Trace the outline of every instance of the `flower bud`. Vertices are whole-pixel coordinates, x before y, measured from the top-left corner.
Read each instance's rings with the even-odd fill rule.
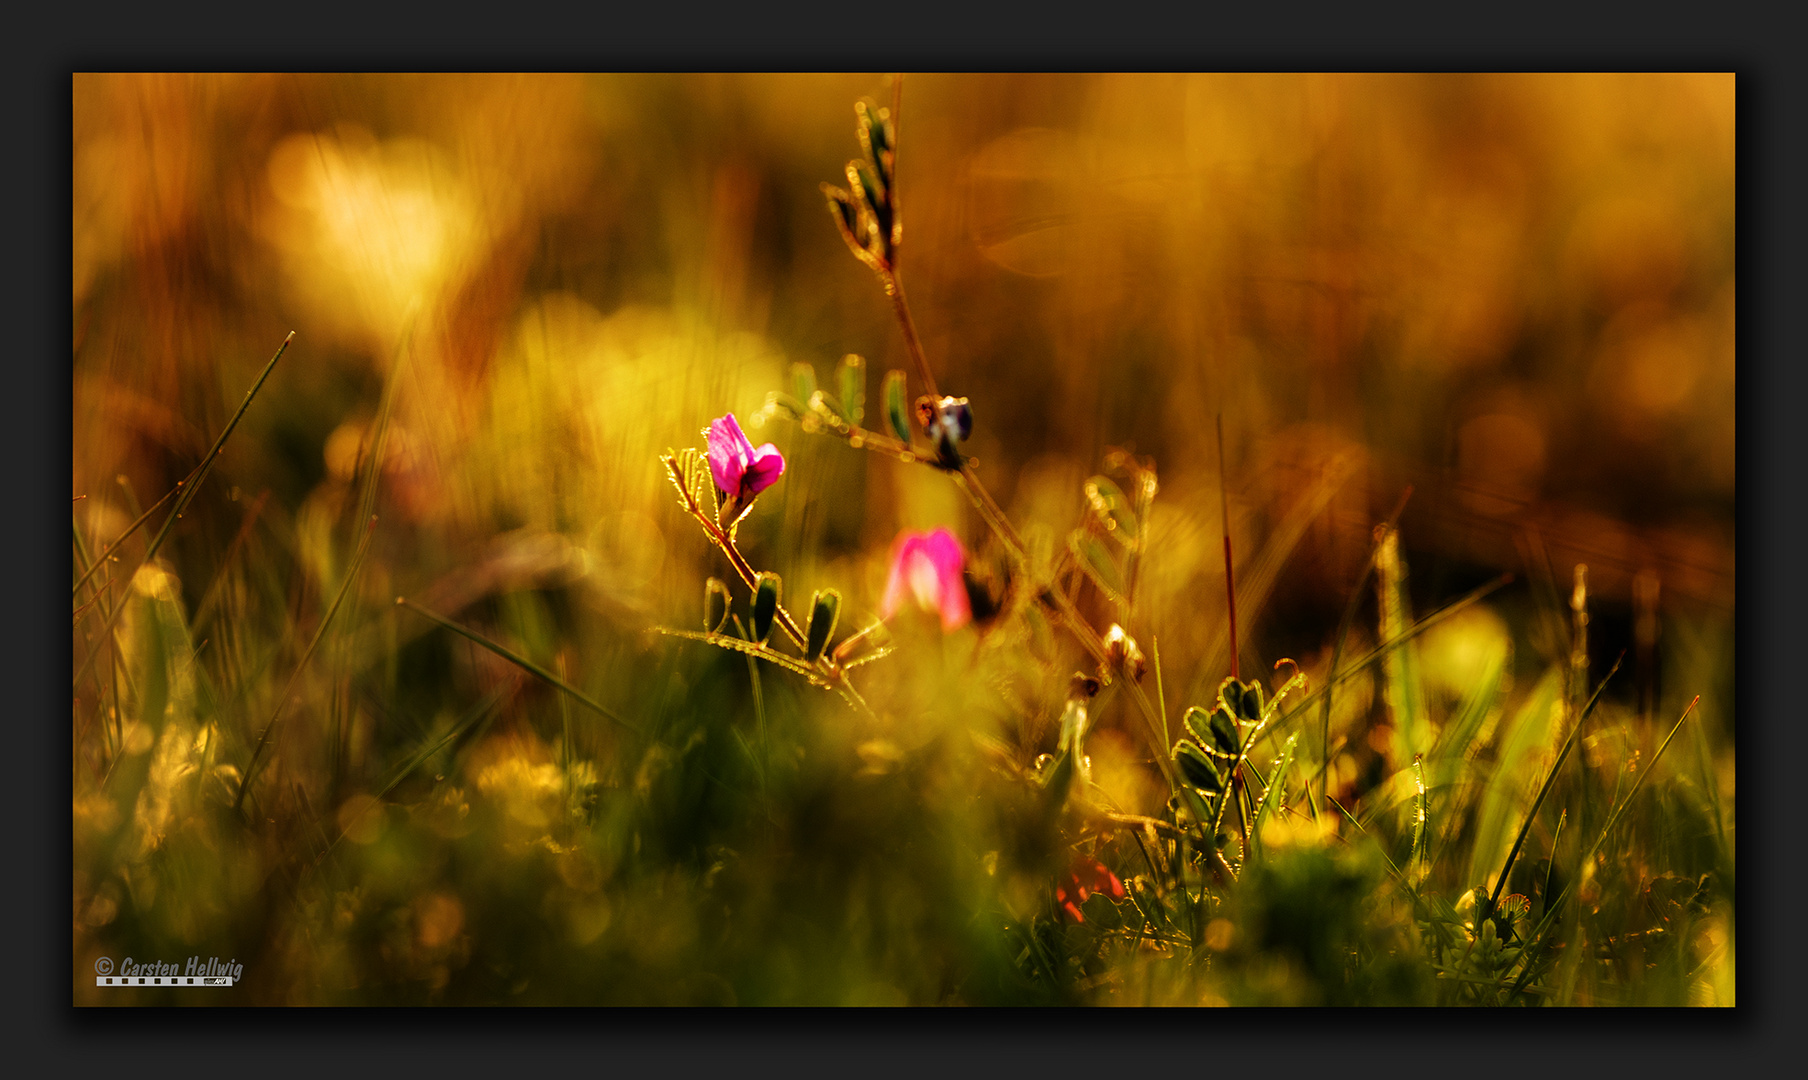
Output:
[[[739,521],[749,510],[755,497],[778,480],[785,468],[784,458],[774,444],[766,443],[756,448],[750,442],[731,413],[715,420],[706,431],[708,463],[715,485],[726,497],[723,509],[725,527]]]
[[[1105,636],[1104,643],[1107,661],[1111,669],[1134,682],[1139,682],[1146,670],[1144,658],[1134,640],[1118,624],[1113,624]]]
[[[931,441],[935,445],[941,466],[952,471],[960,469],[963,464],[957,445],[971,436],[973,415],[967,398],[942,397],[939,401],[925,395],[917,401],[918,417]]]

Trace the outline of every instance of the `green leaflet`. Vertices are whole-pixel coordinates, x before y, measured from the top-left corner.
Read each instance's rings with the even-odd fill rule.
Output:
[[[817,591],[813,599],[812,609],[807,636],[806,660],[813,663],[821,656],[834,631],[839,615],[841,596],[837,590],[831,588]]]
[[[1083,530],[1076,530],[1069,535],[1069,548],[1083,571],[1112,600],[1120,602],[1124,601],[1124,582],[1121,570],[1103,543],[1095,536]]]
[[[864,419],[866,370],[864,359],[857,354],[849,353],[843,360],[838,372],[839,376],[840,402],[843,415],[853,426],[859,426]]]
[[[911,430],[909,424],[909,414],[906,403],[906,378],[904,372],[891,369],[886,376],[883,389],[887,420],[893,435],[908,446],[911,440]]]
[[[762,572],[759,576],[752,607],[752,620],[753,640],[763,647],[770,639],[780,598],[780,580],[777,574]]]

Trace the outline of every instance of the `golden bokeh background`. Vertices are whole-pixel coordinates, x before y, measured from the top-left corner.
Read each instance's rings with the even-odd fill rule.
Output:
[[[1162,483],[1149,528],[1139,633],[1159,641],[1171,701],[1207,700],[1226,670],[1220,482],[1235,546],[1244,671],[1289,657],[1318,674],[1381,522],[1403,503],[1399,537],[1420,614],[1507,570],[1520,582],[1418,642],[1429,691],[1448,703],[1502,663],[1563,662],[1574,566],[1586,563],[1595,676],[1625,647],[1631,678],[1613,689],[1646,721],[1704,695],[1696,757],[1730,805],[1735,434],[1734,77],[1729,74],[920,74],[904,76],[898,155],[902,277],[940,388],[972,399],[978,472],[1034,546],[1058,546],[1082,515],[1081,484],[1117,446],[1153,461]],[[386,664],[427,624],[374,617],[400,593],[454,615],[489,597],[587,679],[632,682],[649,627],[694,624],[701,581],[722,567],[678,509],[658,458],[728,410],[787,454],[787,472],[742,528],[755,562],[784,573],[787,603],[833,584],[856,613],[877,608],[898,530],[954,527],[983,568],[1003,569],[974,515],[943,477],[754,417],[802,363],[828,388],[845,353],[867,358],[869,417],[883,372],[910,366],[888,303],[836,234],[819,189],[855,154],[853,101],[894,101],[885,74],[78,74],[73,81],[73,473],[78,529],[104,543],[194,468],[285,334],[297,335],[139,591],[183,612],[223,687],[294,650],[232,629],[254,612],[301,640],[341,581],[360,532],[360,476],[389,401],[374,538],[333,673]],[[1097,781],[1131,804],[1161,797],[1129,743],[1106,731],[1095,749]],[[526,753],[473,763],[476,788],[532,803],[552,767]],[[450,892],[418,897],[425,940],[454,941],[462,911]],[[374,754],[387,720],[351,704],[349,754]],[[566,597],[584,614],[507,604],[523,592]],[[276,567],[273,584],[244,579],[229,565]],[[144,554],[143,532],[120,550],[126,567]],[[1060,685],[1032,700],[1059,715]],[[337,813],[355,832],[366,803]]]
[[[1510,569],[1566,592],[1573,563],[1588,563],[1592,593],[1631,619],[1635,595],[1721,623],[1731,617],[1734,466],[1734,100],[1731,74],[909,75],[902,121],[903,268],[927,350],[945,388],[975,401],[981,471],[1008,508],[1058,533],[1078,515],[1074,490],[1112,445],[1153,457],[1162,474],[1161,526],[1183,540],[1217,532],[1215,415],[1223,414],[1234,535],[1245,552],[1303,499],[1320,502],[1274,599],[1320,635],[1368,553],[1368,529],[1413,485],[1402,524],[1427,595],[1449,594],[1480,569]],[[131,515],[113,477],[123,474],[144,503],[188,471],[276,341],[295,328],[299,341],[223,459],[231,484],[275,493],[271,511],[307,516],[347,477],[392,366],[400,376],[391,487],[413,570],[429,576],[465,562],[498,532],[529,527],[561,533],[618,570],[607,587],[632,605],[653,604],[658,582],[691,577],[662,559],[673,518],[653,456],[728,408],[748,418],[797,362],[830,374],[844,352],[862,353],[874,373],[907,363],[887,306],[838,241],[816,190],[850,154],[850,99],[891,99],[886,75],[114,75],[78,75],[74,88],[75,483],[96,519]],[[899,527],[955,521],[963,509],[943,485],[801,446],[799,464],[863,486],[864,499],[786,498],[784,519],[832,555],[882,549]],[[1174,542],[1152,605],[1214,574],[1212,544]]]

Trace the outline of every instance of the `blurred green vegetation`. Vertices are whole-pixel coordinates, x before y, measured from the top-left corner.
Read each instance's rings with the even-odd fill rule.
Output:
[[[76,1003],[1273,1003],[1733,1004],[1733,81],[1731,75],[910,75],[904,80],[897,176],[910,306],[940,389],[972,400],[970,455],[1043,569],[1095,522],[1082,486],[1118,447],[1153,465],[1160,489],[1142,520],[1133,603],[1074,575],[1072,600],[1098,633],[1119,621],[1140,646],[1170,746],[1234,667],[1278,692],[1291,658],[1308,678],[1249,754],[1253,798],[1279,785],[1253,841],[1230,829],[1234,887],[1187,847],[1130,819],[1174,820],[1156,746],[1123,678],[1091,700],[1081,793],[1064,809],[1040,783],[1085,655],[947,476],[823,436],[762,408],[806,364],[831,392],[844,354],[866,357],[868,423],[880,428],[882,375],[911,365],[885,295],[835,234],[818,182],[845,183],[856,99],[893,100],[885,75],[107,75],[74,79],[74,576],[200,463],[287,332],[297,335],[152,559],[167,502],[77,589],[72,738]],[[750,657],[654,632],[698,629],[704,579],[728,579],[744,620],[748,594],[679,506],[658,458],[730,411],[788,464],[739,529],[740,548],[801,615],[815,589],[840,590],[844,633],[875,618],[899,530],[950,527],[1002,613],[949,635],[906,612],[891,627],[897,649],[853,676],[871,713]],[[95,957],[179,960],[198,953],[245,965],[231,997],[91,987]],[[403,595],[565,678],[617,721],[394,602]],[[1064,920],[1052,890],[1075,859],[1100,861],[1126,885]],[[1503,571],[1504,586],[1315,696],[1337,672]],[[1238,656],[1230,655],[1220,528],[1235,549]],[[1477,891],[1529,907],[1478,918]]]

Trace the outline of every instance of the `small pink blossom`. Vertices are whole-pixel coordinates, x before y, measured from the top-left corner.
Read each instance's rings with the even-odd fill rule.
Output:
[[[891,572],[881,608],[881,617],[889,619],[908,599],[924,610],[940,612],[944,632],[951,632],[972,620],[969,600],[962,574],[964,554],[958,539],[943,527],[928,533],[902,532],[894,546]]]
[[[778,480],[785,468],[785,462],[775,444],[767,443],[754,448],[731,412],[713,421],[707,431],[707,456],[715,483],[733,505],[744,509],[755,496]]]

